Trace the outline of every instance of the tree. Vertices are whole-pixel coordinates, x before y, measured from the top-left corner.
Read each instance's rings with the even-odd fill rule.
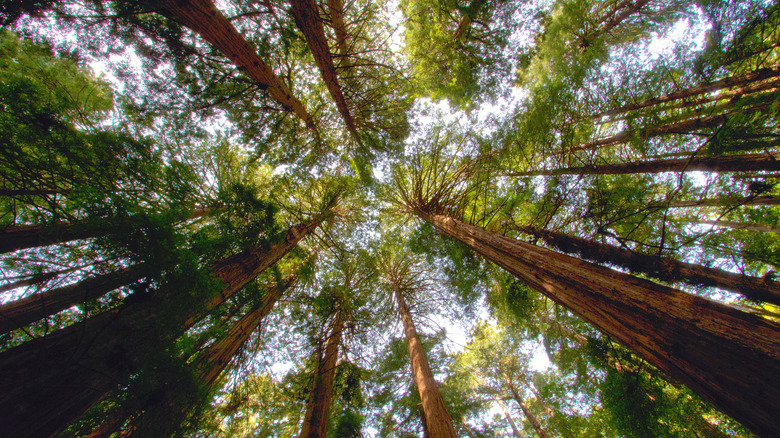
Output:
[[[419,392],[425,419],[425,428],[426,436],[435,437],[455,437],[455,432],[452,421],[431,370],[414,323],[410,309],[405,296],[425,289],[426,285],[420,277],[420,265],[410,258],[392,258],[384,261],[384,267],[390,289],[392,290],[403,325],[415,383]]]
[[[268,90],[269,94],[286,109],[294,113],[312,129],[314,125],[314,121],[300,101],[294,97],[289,89],[273,72],[250,45],[218,10],[210,0],[195,0],[185,3],[175,1],[161,2],[162,12],[182,22],[182,24],[194,30],[231,60],[235,65],[244,71],[263,88]]]
[[[0,309],[7,318],[0,336],[0,429],[9,434],[40,436],[381,436],[460,435],[478,438],[505,436],[751,436],[732,416],[759,435],[773,436],[780,411],[769,401],[777,390],[780,235],[769,232],[779,224],[777,159],[780,7],[757,0],[676,2],[571,0],[511,2],[500,0],[404,0],[398,5],[368,0],[161,1],[35,1],[0,5],[4,31],[0,36]],[[293,272],[298,281],[283,297],[278,294]]]
[[[751,277],[708,267],[691,264],[657,256],[647,255],[601,243],[531,226],[521,228],[524,232],[542,240],[551,246],[570,254],[578,254],[585,259],[623,267],[633,272],[645,273],[652,277],[668,281],[681,281],[694,285],[716,286],[736,292],[752,299],[769,302],[780,305],[780,294],[774,284],[767,284],[766,279]]]
[[[125,381],[155,348],[165,349],[165,344],[170,342],[203,317],[203,312],[215,308],[280,259],[318,226],[323,218],[315,218],[308,223],[291,227],[281,240],[266,250],[254,247],[219,261],[211,267],[209,276],[221,286],[215,289],[213,283],[203,278],[196,278],[177,286],[184,289],[157,292],[150,297],[140,296],[135,305],[131,302],[120,308],[97,315],[79,324],[63,329],[52,335],[4,352],[0,356],[0,366],[6,373],[1,384],[7,391],[2,403],[7,405],[8,412],[16,412],[13,423],[2,426],[8,430],[34,430],[44,434],[57,432],[72,422],[118,383]],[[171,314],[177,293],[188,293],[188,287],[200,294],[201,305]],[[144,329],[150,335],[142,341],[125,334]],[[25,408],[30,405],[38,406],[39,410],[34,415]],[[51,392],[52,387],[60,389],[56,395]],[[19,380],[26,383],[24,389],[18,385]],[[83,331],[90,334],[86,339],[81,335]],[[98,362],[102,369],[92,369]],[[119,362],[113,359],[117,354],[121,358]],[[69,358],[67,362],[62,363],[62,357]],[[20,403],[22,396],[26,402]]]
[[[769,406],[745,411],[746,403],[761,403],[743,399],[744,393],[725,393],[727,387],[744,387],[743,391],[763,391],[764,379],[752,381],[753,377],[743,380],[747,375],[736,376],[729,370],[734,361],[746,354],[763,362],[760,368],[747,374],[755,377],[777,360],[773,358],[772,345],[780,327],[754,316],[703,299],[649,283],[577,260],[547,252],[508,238],[490,233],[448,217],[417,210],[416,215],[430,222],[441,231],[457,238],[502,267],[581,316],[608,334],[641,354],[646,360],[687,385],[704,398],[758,431],[773,429]],[[624,300],[629,293],[638,293],[637,299],[648,302],[648,316],[635,311],[623,321],[628,309],[616,303]],[[709,321],[722,321],[723,325],[734,327],[731,334],[715,329],[690,324],[691,316],[707,313]],[[656,338],[660,330],[656,326],[660,318],[667,327],[673,325],[672,317],[685,327],[682,331],[672,327],[665,340]],[[682,353],[668,340],[691,332],[699,334],[685,344],[686,353]],[[588,301],[613,300],[617,301],[607,320],[602,316],[611,306],[604,301],[594,308]],[[731,380],[728,384],[711,385],[710,373],[719,373],[718,381]],[[644,332],[648,327],[654,334],[644,339],[635,338],[636,333]],[[662,317],[659,309],[675,308],[671,313],[680,315]],[[745,337],[754,337],[750,344],[756,348],[742,346]],[[594,283],[586,289],[592,291],[582,295],[585,281]],[[537,265],[548,266],[551,262],[559,265],[555,268],[539,269]],[[571,272],[588,272],[574,280]],[[615,286],[606,286],[611,278],[617,278]],[[675,350],[675,356],[667,356],[662,352]],[[698,350],[694,357],[687,358],[689,351]],[[705,355],[715,349],[719,350],[716,356]],[[707,356],[703,364],[694,364]],[[699,350],[692,346],[697,343],[701,346]],[[621,295],[617,300],[609,295]],[[724,361],[720,366],[715,361]]]

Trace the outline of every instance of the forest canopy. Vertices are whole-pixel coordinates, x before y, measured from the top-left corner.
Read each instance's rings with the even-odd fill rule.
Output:
[[[81,0],[10,0],[0,7],[0,435],[19,437],[556,437],[771,437],[780,431],[780,147],[780,4],[765,0],[521,0],[263,0]]]

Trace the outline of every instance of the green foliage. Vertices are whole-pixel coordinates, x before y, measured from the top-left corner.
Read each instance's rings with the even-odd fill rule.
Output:
[[[450,1],[423,2],[412,0],[401,1],[401,8],[406,18],[405,31],[406,50],[414,67],[414,78],[419,87],[417,94],[437,100],[447,98],[455,105],[467,107],[496,96],[495,91],[507,78],[512,60],[505,52],[509,39],[513,16],[516,6],[511,2],[500,0],[496,1],[474,0],[465,7]],[[461,35],[457,35],[460,27]]]

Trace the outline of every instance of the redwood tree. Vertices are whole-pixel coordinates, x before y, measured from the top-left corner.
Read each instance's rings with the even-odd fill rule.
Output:
[[[15,348],[0,353],[0,407],[8,414],[1,418],[0,428],[14,435],[30,434],[49,435],[61,430],[72,422],[118,384],[125,382],[145,362],[153,360],[156,354],[165,354],[170,342],[203,317],[205,312],[221,304],[266,269],[279,260],[319,226],[324,217],[318,216],[305,223],[291,227],[281,241],[266,248],[256,246],[220,260],[212,266],[209,277],[213,279],[210,286],[197,278],[180,278],[180,284],[172,286],[199,288],[202,302],[177,309],[176,302],[185,298],[192,290],[158,291],[150,296],[131,301],[118,308],[92,317],[83,322],[67,327],[45,337],[35,339]],[[144,332],[144,337],[135,335]]]
[[[769,400],[780,390],[780,382],[775,377],[780,366],[780,326],[776,323],[713,301],[686,293],[494,233],[417,206],[413,213],[445,234],[454,237],[535,289],[571,311],[629,348],[673,378],[683,383],[699,395],[759,434],[769,436],[779,428],[780,408]]]

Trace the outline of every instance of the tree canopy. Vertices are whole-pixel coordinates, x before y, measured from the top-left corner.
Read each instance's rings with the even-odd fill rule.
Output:
[[[0,432],[9,436],[106,437],[522,437],[771,437],[780,432],[780,209],[780,4],[771,1],[469,0],[112,1],[12,0],[0,6]]]

